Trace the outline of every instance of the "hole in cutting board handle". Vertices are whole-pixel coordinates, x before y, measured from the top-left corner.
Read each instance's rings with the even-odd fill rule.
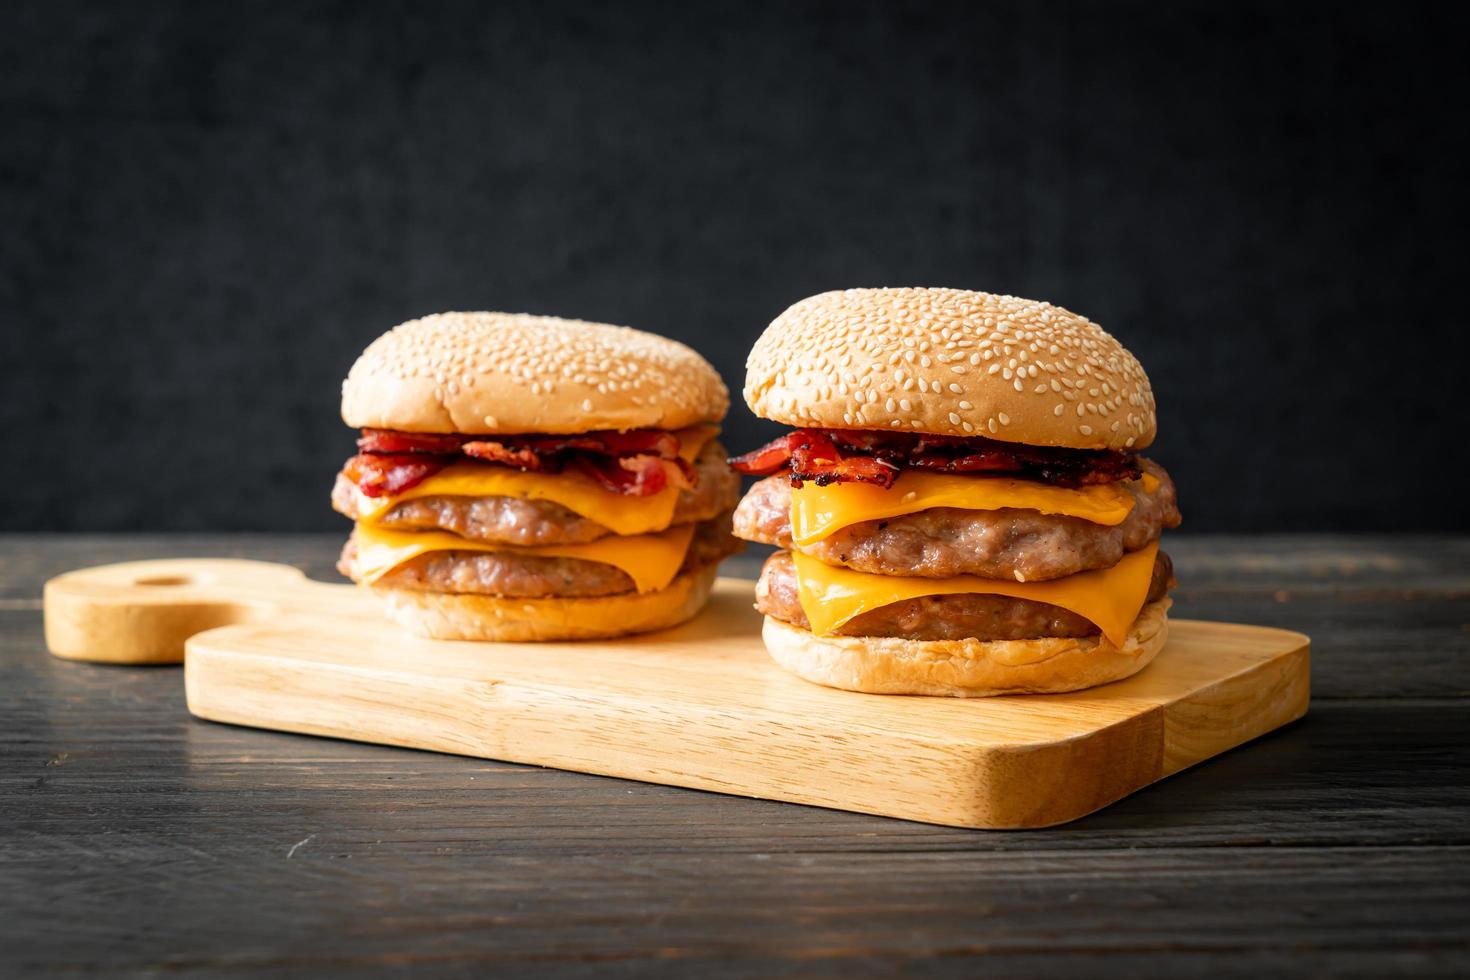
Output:
[[[174,575],[163,575],[136,579],[133,584],[140,586],[180,586],[192,584],[196,581],[192,576]]]

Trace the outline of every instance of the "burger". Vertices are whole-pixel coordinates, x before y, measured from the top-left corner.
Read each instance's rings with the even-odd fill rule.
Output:
[[[628,328],[552,317],[478,312],[437,314],[401,324],[371,344],[351,368],[342,390],[342,419],[360,432],[357,454],[344,464],[332,493],[333,508],[357,522],[337,567],[382,598],[391,616],[417,634],[434,638],[510,641],[604,638],[668,627],[694,616],[711,591],[719,561],[740,547],[730,534],[730,515],[740,491],[717,436],[729,394],[711,364],[681,343]]]
[[[1146,375],[1136,359],[1096,323],[1046,302],[955,289],[891,288],[829,292],[801,301],[776,318],[749,354],[744,397],[753,412],[794,430],[730,463],[740,472],[761,477],[734,512],[735,535],[780,548],[764,565],[756,592],[766,648],[779,664],[811,682],[870,693],[970,696],[1073,691],[1126,677],[1145,667],[1165,644],[1173,567],[1159,547],[1160,531],[1180,524],[1174,485],[1162,467],[1140,454],[1156,437],[1155,401]]]

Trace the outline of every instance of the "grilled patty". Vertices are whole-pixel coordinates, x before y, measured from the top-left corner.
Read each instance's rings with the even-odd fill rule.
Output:
[[[551,501],[503,497],[427,496],[399,502],[374,523],[398,530],[444,530],[471,540],[525,546],[586,543],[614,533],[610,529]],[[733,508],[739,494],[739,477],[726,464],[726,450],[717,440],[711,440],[693,463],[699,478],[694,489],[680,491],[671,524],[681,524],[711,520]],[[352,482],[339,474],[331,496],[334,508],[348,517],[356,518],[356,491]]]
[[[1142,458],[1141,466],[1160,481],[1151,495],[1136,484],[1129,485],[1137,503],[1122,524],[1110,527],[1075,518],[1022,509],[978,510],[935,508],[913,514],[853,524],[816,543],[795,549],[829,564],[843,565],[865,573],[927,577],[945,577],[964,574],[996,579],[1048,580],[1115,564],[1128,552],[1138,550],[1159,536],[1161,529],[1177,527],[1180,522],[1174,485],[1166,472],[1154,462]],[[785,475],[764,478],[750,490],[734,512],[734,531],[738,537],[792,550],[790,511],[792,489]]]
[[[1079,615],[1051,604],[991,594],[957,594],[918,597],[893,603],[857,616],[836,631],[839,635],[889,637],[922,641],[967,639],[1004,640],[1049,637],[1080,637],[1099,634],[1098,627]],[[756,608],[764,614],[803,629],[810,626],[799,602],[797,576],[790,554],[779,551],[766,561],[756,591]],[[1172,561],[1162,550],[1157,556],[1146,601],[1154,601],[1166,595],[1172,584]]]
[[[615,566],[583,559],[537,556],[511,552],[448,551],[426,552],[391,570],[376,581],[378,586],[419,591],[484,594],[525,598],[548,597],[591,597],[633,592],[636,586],[628,574]],[[730,517],[728,512],[716,519],[698,523],[679,574],[702,568],[739,550],[740,543],[730,535]],[[347,577],[357,580],[354,540],[349,539],[337,567]]]

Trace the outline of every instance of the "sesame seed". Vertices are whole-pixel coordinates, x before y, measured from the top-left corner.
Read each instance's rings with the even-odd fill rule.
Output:
[[[1079,431],[1084,435],[1091,435],[1093,431],[1091,426],[1085,424],[1079,425]]]
[[[860,416],[865,405],[876,411],[893,397],[896,405],[874,424],[893,428],[893,421],[922,428],[926,418],[984,410],[971,390],[948,381],[934,383],[932,376],[947,367],[957,382],[972,366],[984,369],[978,383],[1008,384],[1020,399],[1029,391],[1044,399],[1049,391],[1054,418],[1066,415],[1066,404],[1077,406],[1079,423],[1090,414],[1104,419],[1103,427],[1126,418],[1118,430],[1092,428],[1110,437],[1105,444],[1120,448],[1126,435],[1142,442],[1152,435],[1154,398],[1138,362],[1096,324],[1071,312],[1036,301],[991,294],[939,289],[855,289],[823,294],[799,302],[780,316],[751,352],[750,369],[763,387],[745,394],[754,411],[777,419],[834,425],[845,404],[851,415]],[[896,400],[914,390],[923,398],[944,393],[955,400],[900,411]],[[541,374],[529,361],[522,365],[526,385]],[[993,416],[972,423],[976,431],[991,429]],[[862,397],[852,397],[838,388],[864,391]],[[593,374],[594,359],[581,372]],[[970,408],[959,408],[962,394]]]
[[[1010,424],[1010,418],[1008,414],[1003,412],[999,412],[997,417],[1001,425],[1005,426]]]

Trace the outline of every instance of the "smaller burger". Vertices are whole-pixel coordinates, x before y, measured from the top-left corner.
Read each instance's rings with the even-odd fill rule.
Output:
[[[1160,531],[1180,524],[1173,483],[1162,467],[1138,454],[1155,439],[1155,404],[1148,379],[1136,359],[1096,323],[1048,303],[961,290],[904,288],[833,291],[796,303],[771,324],[750,353],[744,396],[753,412],[796,430],[731,463],[739,471],[761,477],[735,511],[735,534],[780,548],[765,564],[756,592],[767,649],[782,666],[815,683],[871,693],[973,696],[1077,690],[1128,676],[1146,666],[1165,644],[1172,567],[1159,545]]]
[[[728,406],[727,390],[710,364],[682,343],[624,327],[539,316],[450,312],[403,323],[367,347],[343,385],[342,418],[360,431],[359,453],[347,461],[336,481],[332,505],[357,523],[339,564],[341,572],[383,597],[391,616],[419,635],[438,638],[512,641],[605,638],[667,627],[691,618],[702,606],[714,582],[718,562],[739,547],[730,534],[730,514],[740,490],[716,435]]]

